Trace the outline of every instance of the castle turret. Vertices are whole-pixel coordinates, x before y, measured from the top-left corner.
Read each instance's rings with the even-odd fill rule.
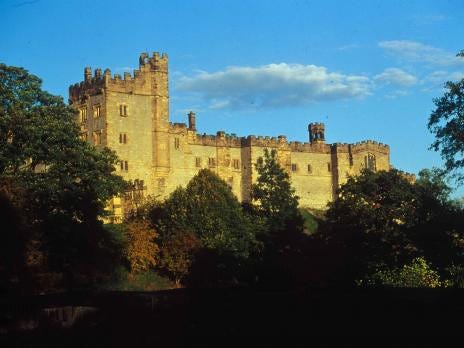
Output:
[[[195,113],[192,111],[190,111],[188,115],[188,128],[191,130],[196,131],[195,117]]]
[[[85,67],[84,72],[84,81],[87,82],[91,82],[92,76],[92,71],[90,67]]]
[[[325,129],[325,125],[322,123],[311,123],[308,125],[309,139],[310,143],[324,143],[325,141],[325,134],[324,136]]]

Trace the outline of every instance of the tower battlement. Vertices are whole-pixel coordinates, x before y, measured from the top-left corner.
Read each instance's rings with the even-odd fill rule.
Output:
[[[351,145],[351,148],[353,152],[373,151],[381,153],[388,154],[390,149],[388,145],[371,140],[366,140],[364,141],[358,142]]]
[[[102,75],[102,70],[98,67],[92,74],[92,67],[84,67],[84,80],[69,87],[69,91],[70,101],[74,102],[80,100],[86,96],[100,94],[102,93],[104,89],[117,92],[126,93],[131,93],[147,95],[156,95],[167,96],[168,55],[165,53],[154,52],[151,57],[146,53],[142,53],[139,58],[139,68],[131,72],[125,71],[122,75],[118,73],[112,74],[110,69],[105,69]],[[153,82],[151,76],[154,74],[159,75],[157,83]]]
[[[139,67],[140,71],[152,70],[155,71],[168,72],[168,55],[165,53],[160,54],[159,52],[153,52],[151,58],[146,52],[140,53],[139,62]]]

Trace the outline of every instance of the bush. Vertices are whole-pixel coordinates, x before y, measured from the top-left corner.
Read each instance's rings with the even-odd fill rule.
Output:
[[[358,281],[358,285],[379,285],[391,287],[420,288],[434,288],[448,286],[449,282],[445,281],[441,281],[439,274],[434,270],[431,267],[424,258],[420,257],[414,259],[410,264],[406,264],[402,268],[391,270],[381,268],[374,273],[369,277],[362,281]]]

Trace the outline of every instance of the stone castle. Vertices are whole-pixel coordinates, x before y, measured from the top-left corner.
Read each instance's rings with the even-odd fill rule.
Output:
[[[69,87],[70,104],[77,109],[82,138],[98,147],[108,147],[118,154],[120,161],[118,168],[119,174],[131,183],[132,190],[127,192],[125,198],[114,198],[108,207],[116,219],[121,218],[130,201],[149,195],[165,199],[177,186],[184,186],[201,168],[207,168],[215,172],[228,183],[239,200],[246,201],[250,199],[251,186],[257,177],[254,165],[265,149],[276,149],[279,163],[290,175],[292,184],[300,198],[300,205],[304,207],[323,209],[329,201],[333,200],[337,188],[346,181],[348,176],[358,174],[364,168],[375,170],[390,170],[389,146],[368,140],[353,144],[338,143],[325,144],[325,128],[323,123],[309,123],[308,128],[309,142],[287,141],[286,136],[271,137],[256,136],[238,137],[229,135],[219,130],[215,136],[197,133],[194,112],[188,113],[188,124],[169,122],[168,58],[166,54],[154,53],[151,57],[143,52],[139,59],[139,68],[132,74],[125,72],[123,78],[118,74],[112,75],[109,70],[96,69],[93,74],[90,68],[84,68],[84,81]]]

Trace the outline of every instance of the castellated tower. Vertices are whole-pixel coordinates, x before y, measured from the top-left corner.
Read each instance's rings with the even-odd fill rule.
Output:
[[[322,209],[336,197],[338,187],[346,181],[349,175],[358,175],[364,167],[373,170],[390,170],[389,146],[369,140],[354,144],[326,143],[324,123],[309,123],[308,128],[309,142],[288,141],[284,134],[276,137],[256,136],[238,137],[221,130],[214,135],[201,134],[197,132],[197,118],[192,110],[186,117],[188,123],[171,123],[169,119],[168,55],[142,53],[139,58],[139,68],[132,73],[113,74],[108,70],[85,68],[82,82],[69,87],[70,104],[78,111],[76,117],[81,129],[81,137],[98,148],[108,147],[116,152],[120,160],[117,168],[118,174],[131,183],[129,190],[121,197],[115,197],[107,208],[111,211],[115,221],[120,221],[123,216],[149,195],[163,200],[179,186],[185,186],[203,167],[213,171],[225,181],[240,201],[250,201],[252,184],[256,182],[257,174],[254,164],[263,156],[265,149],[276,149],[279,164],[289,173],[292,185],[300,199],[300,206]]]
[[[79,112],[77,120],[81,127],[81,136],[98,148],[105,146],[117,152],[120,161],[117,172],[133,184],[133,190],[128,192],[125,197],[114,199],[109,208],[117,215],[121,216],[126,204],[149,194],[157,196],[165,194],[165,182],[170,170],[168,64],[168,58],[166,54],[153,53],[152,57],[145,53],[141,53],[139,60],[139,69],[135,70],[132,75],[128,72],[124,73],[123,77],[119,74],[112,75],[110,70],[106,69],[102,75],[101,69],[96,69],[93,75],[90,67],[84,68],[84,81],[69,87],[70,102]]]
[[[320,143],[324,143],[325,141],[325,125],[322,123],[310,123],[308,126],[309,137],[309,141],[311,144]]]

